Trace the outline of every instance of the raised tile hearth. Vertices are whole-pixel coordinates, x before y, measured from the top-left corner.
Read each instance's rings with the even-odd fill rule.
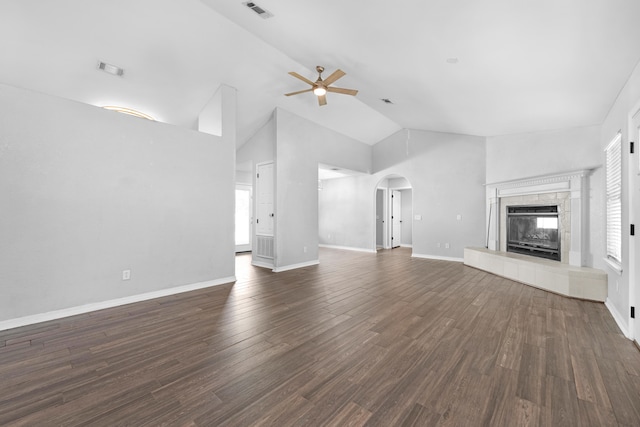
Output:
[[[601,302],[605,301],[607,297],[607,276],[604,271],[587,267],[574,266],[564,263],[508,252],[497,251],[483,248],[464,248],[464,264],[476,268],[528,285],[570,297]]]

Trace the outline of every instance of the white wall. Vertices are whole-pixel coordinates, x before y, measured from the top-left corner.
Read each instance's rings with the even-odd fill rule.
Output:
[[[318,163],[329,164],[341,168],[368,173],[371,169],[371,147],[365,144],[311,122],[285,110],[277,109],[276,116],[276,268],[280,269],[318,261],[319,230],[318,209]],[[373,209],[374,187],[370,187],[370,209]],[[373,228],[369,230],[369,247],[373,247]],[[373,227],[372,219],[368,227]]]
[[[402,217],[401,234],[401,245],[405,245],[408,246],[412,245],[412,227],[413,223],[412,206],[412,189],[401,190],[401,213]]]
[[[346,247],[370,251],[374,251],[373,228],[371,213],[376,207],[372,202],[372,196],[375,196],[374,180],[369,176],[358,176],[324,180],[322,190],[318,192],[319,220],[319,243],[329,245]],[[382,245],[382,236],[381,217],[379,241]],[[380,198],[380,207],[382,211],[382,198]]]
[[[635,237],[629,237],[629,224],[634,222],[638,230],[640,222],[640,212],[634,208],[634,203],[638,206],[637,200],[640,196],[640,177],[638,173],[638,146],[637,133],[631,130],[631,120],[633,116],[640,108],[640,63],[634,70],[626,84],[622,89],[604,122],[600,136],[599,153],[602,163],[604,163],[604,149],[613,138],[618,131],[622,132],[623,173],[622,222],[622,272],[618,273],[607,266],[603,267],[609,276],[609,288],[607,305],[623,328],[626,334],[640,341],[640,326],[636,324],[635,329],[630,314],[630,305],[636,305],[636,314],[640,305],[640,244],[637,230]],[[629,140],[636,142],[635,154],[630,155]],[[600,225],[604,230],[606,225],[604,215]]]
[[[486,171],[486,183],[492,183],[524,178],[578,170],[602,165],[602,160],[599,155],[599,126],[591,126],[565,130],[487,137]]]
[[[193,283],[232,277],[234,273],[233,219],[234,145],[217,137],[160,123],[151,122],[79,103],[7,86],[0,85],[0,197],[2,201],[0,220],[0,321],[145,293]],[[131,281],[121,281],[123,269],[131,269]]]
[[[261,128],[244,144],[237,150],[236,157],[236,162],[243,165],[249,163],[253,164],[252,171],[255,172],[255,165],[258,163],[273,161],[275,160],[275,143],[276,139],[275,116],[275,112],[269,121]]]
[[[373,163],[375,174],[378,180],[391,174],[405,177],[411,185],[413,198],[413,215],[422,215],[422,220],[413,222],[413,255],[449,259],[462,259],[464,246],[484,246],[485,162],[485,138],[464,135],[412,130],[402,130],[373,146]],[[461,220],[457,220],[457,215],[461,215]],[[449,248],[445,248],[445,243],[449,243]]]
[[[239,184],[247,185],[252,186],[253,184],[253,173],[248,171],[244,171],[236,170],[236,183]]]
[[[388,178],[390,179],[386,179],[387,183],[387,187],[391,189],[401,189],[411,187],[410,183],[408,182],[406,178]]]

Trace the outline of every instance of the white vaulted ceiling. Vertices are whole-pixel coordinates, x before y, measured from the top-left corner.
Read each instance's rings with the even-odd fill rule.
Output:
[[[359,1],[261,0],[254,2],[275,15],[264,20],[237,0],[3,0],[0,4],[0,82],[96,105],[115,104],[147,112],[161,121],[193,128],[199,112],[221,83],[238,89],[238,138],[241,145],[268,120],[274,107],[280,107],[371,145],[401,128],[408,128],[489,136],[600,124],[640,57],[640,2],[636,0],[450,0]],[[308,88],[286,72],[295,71],[315,81],[315,65],[326,67],[325,77],[338,67],[348,74],[334,85],[360,90],[356,97],[328,93],[328,106],[319,107],[312,93],[285,98],[284,93]],[[123,77],[114,77],[96,69],[99,59],[126,69]],[[381,98],[389,98],[394,104],[382,103]]]

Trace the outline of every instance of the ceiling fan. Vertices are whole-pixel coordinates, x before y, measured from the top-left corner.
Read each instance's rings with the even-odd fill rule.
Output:
[[[297,95],[298,94],[308,92],[313,92],[318,97],[318,101],[320,106],[326,105],[326,93],[331,92],[355,96],[359,92],[356,90],[333,87],[329,86],[347,73],[339,69],[333,72],[330,76],[323,80],[321,75],[324,70],[323,66],[317,66],[316,69],[318,73],[318,79],[314,82],[306,78],[295,72],[289,72],[289,74],[299,79],[312,86],[312,88],[295,92],[284,94],[287,96]]]

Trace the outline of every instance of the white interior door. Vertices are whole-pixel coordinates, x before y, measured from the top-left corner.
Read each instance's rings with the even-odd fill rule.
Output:
[[[630,305],[635,308],[635,318],[630,318],[630,333],[632,337],[636,342],[640,342],[640,322],[638,321],[640,304],[640,151],[640,109],[634,116],[632,120],[632,128],[629,140],[634,142],[634,154],[630,154],[629,169],[630,197],[629,206],[629,223],[635,225],[635,236],[629,236],[629,254],[630,258],[629,262],[630,272],[629,278],[630,298]]]
[[[401,221],[402,217],[401,210],[401,192],[399,191],[393,190],[391,196],[392,200],[391,207],[392,205],[391,214],[392,231],[391,236],[391,247],[394,248],[399,247],[401,243]]]
[[[274,232],[274,173],[273,162],[257,165],[256,185],[257,187],[257,207],[256,230],[256,235],[269,236],[273,236]]]
[[[236,197],[235,216],[235,238],[236,252],[242,252],[251,251],[252,247],[251,231],[252,225],[252,188],[248,185],[237,185],[235,193]]]

